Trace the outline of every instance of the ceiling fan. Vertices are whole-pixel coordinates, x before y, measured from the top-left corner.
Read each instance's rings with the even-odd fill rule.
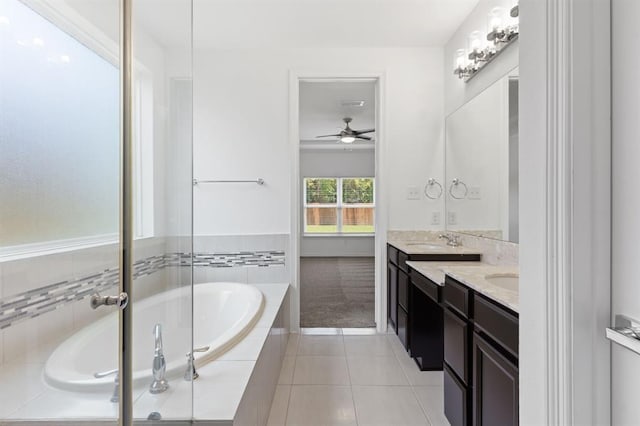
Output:
[[[355,130],[350,128],[349,124],[353,119],[349,117],[345,117],[343,120],[346,126],[338,134],[324,135],[317,136],[317,138],[330,137],[337,137],[339,142],[350,144],[357,140],[363,140],[368,141],[372,140],[372,136],[366,136],[365,133],[370,133],[375,131],[375,129]]]

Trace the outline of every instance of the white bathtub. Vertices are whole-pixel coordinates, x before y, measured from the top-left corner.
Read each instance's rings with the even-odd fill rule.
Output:
[[[223,282],[198,284],[193,287],[193,348],[209,346],[208,351],[195,354],[195,366],[199,367],[216,358],[240,341],[257,322],[263,310],[264,300],[262,293],[255,287],[244,284]],[[133,303],[133,380],[135,385],[152,382],[151,369],[154,352],[153,328],[156,323],[161,323],[165,359],[167,363],[167,378],[182,377],[187,367],[186,355],[191,349],[191,289],[187,287],[171,290]],[[46,362],[44,373],[45,380],[54,387],[74,391],[99,391],[113,388],[114,377],[95,378],[93,374],[118,368],[118,313],[114,312],[77,332],[55,349]]]

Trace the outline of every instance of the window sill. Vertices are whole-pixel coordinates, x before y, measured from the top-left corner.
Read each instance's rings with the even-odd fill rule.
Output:
[[[0,264],[2,263],[38,257],[43,256],[69,252],[98,247],[119,244],[118,235],[106,235],[93,237],[64,240],[58,240],[45,243],[38,243],[0,248]],[[134,237],[136,242],[152,238],[152,236]]]

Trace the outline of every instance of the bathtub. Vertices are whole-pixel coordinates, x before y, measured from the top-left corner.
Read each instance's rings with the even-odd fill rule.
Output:
[[[222,282],[193,285],[193,299],[190,287],[178,288],[133,303],[133,385],[149,384],[152,380],[151,369],[154,353],[153,329],[156,323],[161,323],[164,354],[167,365],[167,379],[184,376],[187,366],[187,354],[191,349],[192,329],[191,316],[193,300],[193,348],[210,347],[205,352],[195,352],[195,364],[197,368],[215,359],[241,340],[251,329],[261,316],[265,298],[257,288],[246,284]],[[113,389],[114,375],[95,379],[94,374],[104,372],[118,368],[118,311],[113,313],[83,328],[58,346],[49,357],[44,367],[44,377],[47,383],[57,388],[73,391],[100,391]]]

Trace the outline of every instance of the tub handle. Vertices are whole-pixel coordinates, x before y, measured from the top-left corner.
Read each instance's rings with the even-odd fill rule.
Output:
[[[114,369],[112,370],[107,371],[103,372],[100,372],[94,373],[94,378],[102,378],[115,374],[116,374],[120,371],[118,369]]]
[[[189,356],[193,353],[191,352],[205,352],[209,350],[210,348],[210,346],[206,346],[202,347],[193,349],[194,350],[186,355]]]
[[[187,359],[188,361],[187,368],[184,375],[184,379],[187,381],[192,381],[200,377],[195,368],[194,360],[195,361],[193,353],[196,352],[205,352],[209,350],[211,346],[203,346],[205,347],[196,348],[192,349],[192,351],[186,354]]]

